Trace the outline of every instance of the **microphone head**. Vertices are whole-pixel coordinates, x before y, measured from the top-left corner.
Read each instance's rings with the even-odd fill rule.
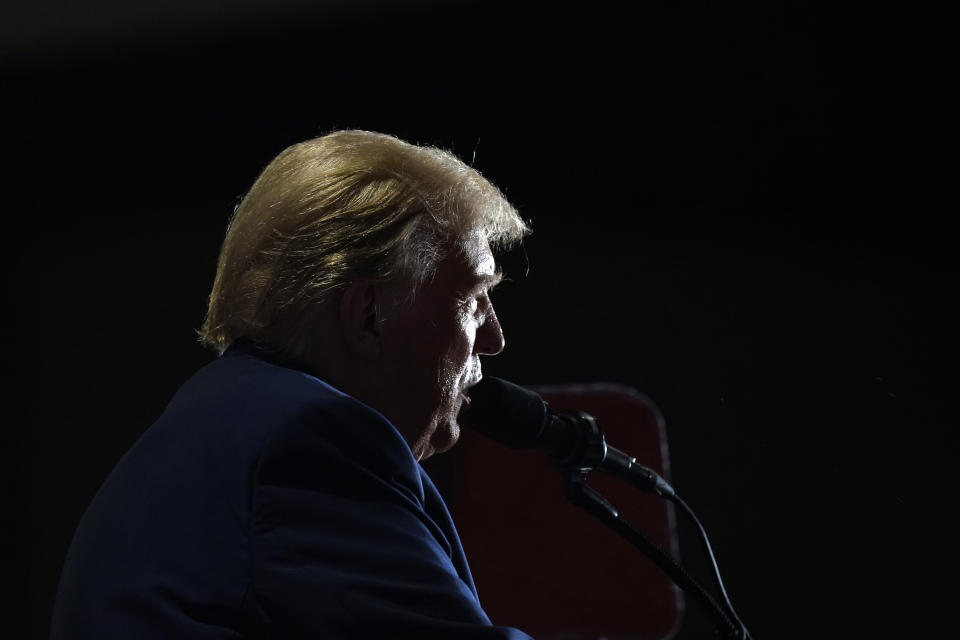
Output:
[[[550,415],[547,405],[539,395],[534,392],[496,377],[484,377],[480,382],[466,391],[471,403],[460,412],[459,421],[461,425],[475,430],[507,446],[517,448],[534,448],[540,446]]]

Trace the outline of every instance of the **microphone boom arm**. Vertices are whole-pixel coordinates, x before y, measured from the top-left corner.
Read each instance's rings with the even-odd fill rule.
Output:
[[[749,640],[750,636],[739,620],[732,619],[708,592],[668,553],[620,514],[616,508],[586,483],[587,471],[575,470],[569,472],[565,478],[565,496],[575,505],[598,519],[632,544],[648,557],[662,570],[687,594],[701,605],[725,638],[732,640]]]
[[[664,479],[654,471],[637,463],[635,459],[612,447],[607,446],[602,430],[594,417],[583,410],[556,414],[556,419],[575,421],[579,427],[570,431],[577,434],[576,443],[563,443],[563,457],[548,448],[544,451],[565,477],[565,495],[572,503],[590,513],[630,542],[646,555],[684,591],[704,608],[724,637],[733,640],[749,640],[749,633],[730,604],[708,539],[698,519]],[[653,493],[679,505],[697,524],[715,570],[715,577],[725,603],[719,603],[695,580],[691,577],[679,562],[620,514],[616,508],[586,483],[586,474],[598,467],[641,490]]]

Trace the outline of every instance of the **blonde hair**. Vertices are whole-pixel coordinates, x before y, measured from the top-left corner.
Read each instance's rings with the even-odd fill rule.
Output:
[[[335,292],[356,279],[403,283],[413,298],[418,288],[435,273],[438,264],[459,239],[476,230],[485,235],[493,249],[509,247],[530,232],[527,226],[495,186],[451,153],[432,147],[415,146],[388,135],[351,129],[337,132],[287,147],[265,168],[231,216],[199,340],[221,353],[236,338],[245,336],[286,357],[305,361],[309,352],[311,327],[317,308]]]

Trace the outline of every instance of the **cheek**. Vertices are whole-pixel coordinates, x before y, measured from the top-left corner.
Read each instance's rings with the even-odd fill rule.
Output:
[[[459,367],[465,369],[470,362],[473,354],[477,327],[477,323],[472,317],[462,321],[459,325],[455,340],[453,341],[451,351],[458,364]]]
[[[444,383],[455,387],[458,393],[465,378],[470,377],[475,333],[475,323],[471,321],[458,322],[457,330],[447,342],[443,351],[444,354],[440,368]]]

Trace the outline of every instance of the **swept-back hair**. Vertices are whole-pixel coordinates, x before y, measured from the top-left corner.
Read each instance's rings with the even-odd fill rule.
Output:
[[[286,357],[305,361],[309,354],[311,328],[318,306],[355,279],[402,283],[409,292],[408,300],[412,300],[420,286],[432,277],[447,252],[457,247],[458,240],[475,231],[485,235],[494,250],[510,247],[530,231],[527,226],[497,188],[453,154],[436,148],[412,145],[389,135],[357,130],[336,132],[288,147],[265,168],[231,216],[199,340],[221,353],[236,338],[245,336]]]

